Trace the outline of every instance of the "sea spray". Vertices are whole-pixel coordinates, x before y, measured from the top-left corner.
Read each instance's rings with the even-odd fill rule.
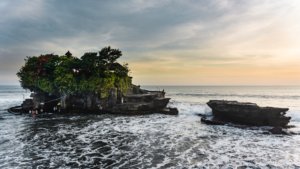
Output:
[[[190,98],[189,96],[176,95],[176,92],[197,93],[196,91],[208,93],[215,90],[220,94],[228,92],[228,87],[221,88],[183,87],[164,87],[165,91],[173,96],[169,106],[176,106],[180,110],[178,116],[172,116],[156,114],[141,116],[95,115],[83,115],[69,116],[56,114],[38,115],[35,119],[28,115],[16,116],[5,111],[9,106],[19,104],[23,99],[22,92],[13,92],[20,89],[4,89],[13,91],[0,93],[0,103],[2,111],[0,113],[0,168],[21,168],[42,167],[65,168],[91,168],[95,167],[108,168],[173,168],[223,168],[247,167],[272,168],[300,168],[300,135],[283,136],[265,135],[261,129],[244,129],[227,126],[209,126],[201,123],[198,113],[202,114],[211,113],[205,104],[210,98],[206,96]],[[259,105],[266,104],[273,106],[282,106],[291,108],[287,115],[292,115],[292,124],[299,124],[300,102],[292,98],[284,100],[260,97],[254,99]],[[278,95],[292,92],[284,88],[265,88],[264,91]],[[259,89],[245,88],[233,90],[241,94],[258,92]],[[299,90],[292,88],[293,95],[300,94]],[[253,101],[252,99],[238,98],[237,100]],[[298,130],[300,126],[296,127],[288,130]],[[221,96],[216,96],[221,100]]]

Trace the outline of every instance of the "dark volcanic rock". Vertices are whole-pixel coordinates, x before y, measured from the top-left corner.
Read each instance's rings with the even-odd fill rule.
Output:
[[[273,126],[286,127],[292,117],[286,117],[285,115],[288,110],[288,108],[265,107],[260,107],[254,103],[246,103],[234,101],[218,100],[210,100],[207,104],[212,110],[214,117],[220,121],[229,122],[240,124],[255,126]]]
[[[166,107],[171,99],[165,97],[165,91],[151,91],[142,89],[138,86],[133,85],[132,88],[129,88],[126,94],[122,93],[120,89],[114,88],[111,89],[107,98],[99,98],[99,96],[91,92],[87,93],[73,94],[67,94],[63,96],[58,97],[47,93],[37,92],[31,94],[32,99],[26,99],[21,106],[12,107],[8,109],[9,112],[18,114],[31,112],[38,113],[50,112],[57,113],[72,113],[76,114],[83,113],[95,113],[100,114],[107,113],[127,115],[139,115],[155,113],[159,113],[171,115],[178,115],[178,109],[176,108]]]
[[[202,117],[201,119],[201,123],[202,122],[209,125],[224,125],[227,124],[223,121],[217,119],[213,117]]]
[[[22,104],[21,107],[22,105],[22,109],[28,111],[32,109],[34,105],[33,100],[31,99],[25,99]]]
[[[287,135],[290,134],[288,132],[284,131],[282,127],[275,127],[269,130],[269,132],[273,134]]]

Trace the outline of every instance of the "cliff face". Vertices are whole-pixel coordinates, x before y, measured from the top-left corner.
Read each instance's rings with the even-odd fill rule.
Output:
[[[91,92],[87,93],[64,95],[60,97],[54,96],[47,93],[35,93],[31,95],[33,99],[24,101],[22,105],[23,110],[26,111],[36,110],[40,112],[74,112],[72,113],[81,112],[110,113],[125,114],[137,114],[156,113],[177,114],[178,112],[176,108],[167,108],[170,98],[165,98],[165,91],[150,91],[142,89],[138,86],[132,85],[125,94],[120,90],[115,88],[109,89],[109,94],[107,98],[101,98],[96,94]]]

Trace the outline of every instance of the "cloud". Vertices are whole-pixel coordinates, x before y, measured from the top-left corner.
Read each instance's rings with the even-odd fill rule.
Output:
[[[25,1],[27,0],[9,1],[5,0],[0,2],[0,9],[2,12],[1,19],[0,23],[6,23],[11,22],[11,20],[17,21],[24,20],[38,20],[43,14],[44,5],[44,1],[42,0],[37,0]]]
[[[3,0],[0,4],[0,10],[4,13],[0,17],[0,71],[5,73],[5,77],[13,77],[11,82],[16,82],[15,73],[23,63],[24,57],[30,55],[38,55],[42,53],[51,53],[62,54],[69,50],[75,55],[80,56],[85,52],[98,50],[107,45],[122,49],[124,56],[122,60],[130,63],[134,76],[143,81],[155,81],[155,73],[161,72],[160,74],[170,80],[173,72],[191,73],[191,71],[198,71],[202,68],[209,68],[218,70],[243,65],[250,69],[268,64],[275,66],[294,63],[298,61],[297,57],[300,53],[298,36],[300,35],[300,24],[295,21],[300,19],[298,12],[300,8],[300,3],[296,0],[281,1],[277,0],[232,0],[206,0],[202,1],[192,0],[183,1],[179,0],[153,1],[140,0],[120,1],[92,1],[68,0],[64,1],[54,0],[49,1],[37,0],[28,1],[22,0],[15,1]],[[189,79],[193,79],[192,75],[186,75]],[[151,69],[153,73],[147,69]]]

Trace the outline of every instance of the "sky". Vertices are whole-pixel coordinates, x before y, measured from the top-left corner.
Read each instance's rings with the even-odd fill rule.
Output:
[[[63,0],[0,0],[0,84],[19,84],[16,73],[24,63],[24,57],[29,56],[37,56],[41,54],[51,53],[62,55],[69,51],[79,58],[86,52],[95,52],[106,46],[120,49],[124,53],[120,61],[129,64],[134,83],[142,85],[300,85],[300,0],[294,0],[142,0]]]

